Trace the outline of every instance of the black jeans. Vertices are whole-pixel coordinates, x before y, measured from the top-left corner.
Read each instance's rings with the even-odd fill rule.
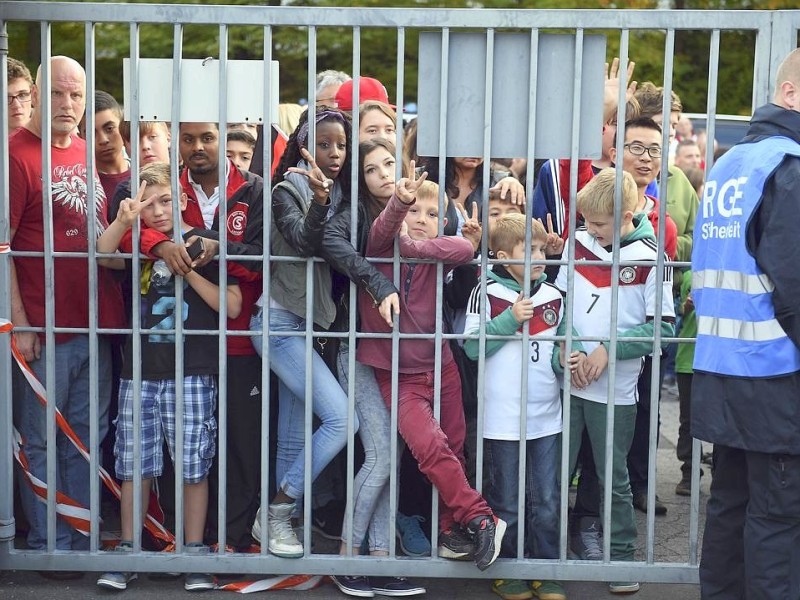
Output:
[[[705,600],[759,600],[796,599],[800,597],[800,475],[800,455],[774,455],[747,451],[714,444],[714,471],[707,508],[700,569],[701,596]]]
[[[652,357],[648,356],[644,361],[644,365],[637,384],[639,397],[637,407],[637,414],[633,440],[628,455],[628,466],[631,489],[634,495],[647,492],[649,473],[648,463],[649,451],[650,417],[652,409],[659,410],[660,394],[660,388],[663,381],[665,369],[665,362],[662,355],[658,385],[651,398],[651,385]],[[658,442],[658,429],[656,435],[656,446]],[[660,430],[660,414],[658,421]]]

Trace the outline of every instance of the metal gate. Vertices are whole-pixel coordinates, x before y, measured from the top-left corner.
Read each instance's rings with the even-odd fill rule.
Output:
[[[96,59],[105,49],[96,34],[98,24],[112,23],[128,25],[131,81],[138,81],[140,29],[150,24],[169,24],[173,30],[172,54],[175,71],[172,92],[172,115],[178,114],[185,28],[199,24],[217,29],[219,74],[224,79],[230,57],[228,48],[230,32],[242,24],[263,28],[264,81],[270,81],[270,60],[282,61],[281,48],[272,45],[275,28],[296,27],[307,43],[308,105],[313,107],[319,33],[329,28],[352,33],[352,75],[361,74],[362,34],[373,27],[396,30],[396,46],[384,50],[396,63],[395,97],[401,123],[403,105],[416,94],[404,82],[409,64],[404,56],[408,31],[436,32],[442,41],[441,73],[445,73],[454,58],[447,53],[449,38],[464,31],[479,35],[486,47],[486,87],[477,91],[487,98],[484,121],[473,126],[484,131],[483,158],[490,158],[492,78],[495,36],[508,31],[524,35],[535,49],[544,33],[555,32],[568,36],[575,51],[570,69],[576,74],[574,98],[580,97],[583,46],[588,34],[598,31],[617,41],[623,65],[629,58],[631,36],[646,30],[663,33],[663,78],[666,98],[675,87],[673,61],[676,31],[698,30],[710,33],[708,88],[709,137],[713,139],[718,90],[721,36],[730,30],[754,33],[755,52],[752,76],[753,107],[768,102],[777,64],[797,43],[800,11],[555,10],[304,8],[296,7],[0,2],[0,70],[6,70],[8,24],[19,22],[39,23],[42,62],[53,55],[51,30],[56,22],[84,23],[87,88],[87,132],[93,129],[92,107],[96,77]],[[224,491],[209,500],[219,509],[219,552],[209,556],[187,555],[180,540],[173,554],[141,551],[141,533],[134,535],[134,554],[121,556],[102,550],[100,514],[100,478],[91,481],[89,551],[56,551],[56,490],[51,486],[46,493],[48,544],[45,552],[14,548],[15,524],[12,494],[14,473],[10,330],[6,325],[0,334],[0,569],[124,570],[241,573],[408,575],[435,577],[497,577],[569,580],[628,580],[684,583],[697,581],[700,506],[698,445],[695,441],[694,483],[682,561],[658,561],[656,517],[651,510],[639,538],[639,560],[627,563],[609,561],[609,537],[602,562],[568,560],[567,504],[569,499],[569,475],[565,459],[561,466],[561,536],[559,561],[526,559],[520,540],[517,559],[501,560],[484,574],[471,565],[439,559],[405,559],[393,548],[388,557],[369,559],[312,553],[310,527],[304,531],[305,556],[298,560],[277,559],[263,546],[259,554],[232,554],[224,552],[226,504]],[[354,361],[350,358],[346,506],[353,506]],[[8,145],[0,161],[0,244],[10,238]],[[90,472],[99,472],[98,387],[96,381],[90,384],[91,429],[88,441]],[[220,385],[219,439],[220,489],[225,490],[227,418],[225,385]],[[54,482],[57,426],[53,403],[47,407],[47,479]],[[573,101],[573,127],[566,135],[573,164],[580,155],[580,134],[584,127],[579,101]],[[269,432],[269,355],[264,346],[262,431]],[[0,289],[9,290],[12,258],[43,254],[7,252],[0,254]],[[657,411],[650,426],[650,506],[655,496]],[[47,288],[47,328],[21,328],[17,331],[43,331],[49,344],[55,340],[53,291]],[[443,99],[438,117],[440,161],[444,161],[448,117]],[[268,460],[261,460],[261,505],[265,513],[271,472]],[[526,159],[533,165],[536,128],[548,125],[530,118]],[[228,98],[224,89],[217,89],[220,131],[224,137]],[[68,330],[88,335],[95,350],[99,327],[94,309],[88,327]],[[533,107],[538,103],[534,76],[518,85]],[[0,293],[0,324],[11,321],[10,293]],[[437,342],[466,336],[445,333],[440,313],[433,338]],[[132,172],[138,170],[136,120],[132,121]],[[176,523],[182,523],[183,488],[176,484]],[[263,101],[263,123],[275,122],[273,105],[268,98]],[[397,509],[398,480],[392,474],[390,490],[392,516]],[[480,491],[483,474],[481,444],[477,444],[476,477]],[[306,404],[306,447],[311,448],[312,411]],[[94,140],[88,135],[86,165],[94,170]],[[263,292],[269,298],[270,262],[265,254]],[[270,248],[270,211],[265,210],[264,248]],[[97,298],[97,270],[90,268],[89,294]],[[302,508],[306,524],[311,521],[311,494],[306,494]],[[366,334],[355,334],[353,315],[347,336],[351,347]],[[611,490],[606,489],[604,523],[609,529]],[[97,254],[91,245],[88,252],[75,254],[95,266]],[[274,440],[262,435],[261,456],[265,459]],[[0,139],[7,140],[7,108],[2,112]],[[437,302],[441,305],[444,271],[439,265]],[[441,99],[448,97],[445,75],[441,81],[423,83],[440,86]],[[142,99],[133,93],[129,110],[136,116]],[[306,489],[310,489],[311,452],[306,453]],[[532,197],[534,174],[529,168],[526,184],[528,198]],[[658,387],[659,356],[654,356],[653,387]],[[134,514],[138,514],[140,482],[134,485]],[[482,395],[479,391],[478,436],[482,429]],[[484,381],[485,359],[478,362],[478,382]],[[485,250],[478,261],[484,274],[489,264]],[[436,491],[431,498],[433,523],[437,523]],[[266,143],[263,164],[271,165],[271,150]],[[391,473],[397,473],[397,452],[392,452]],[[46,278],[52,282],[52,260],[46,262]],[[220,353],[220,373],[226,373],[226,355]],[[396,327],[391,338],[396,345],[403,337]],[[431,539],[435,556],[438,535],[434,526]],[[565,393],[564,421],[568,423],[569,401]],[[50,376],[44,396],[55,394]],[[97,379],[97,358],[92,359],[92,379]],[[171,159],[178,164],[177,144],[173,144]],[[437,375],[435,396],[438,411],[440,381]],[[222,233],[220,253],[225,253],[227,235]],[[128,333],[132,330],[103,330],[102,334]],[[173,140],[177,140],[177,119],[172,119]],[[264,192],[265,206],[271,206],[268,185]],[[224,320],[220,320],[218,336],[226,335]],[[46,370],[52,375],[55,366],[51,355]],[[134,530],[141,531],[141,518],[134,517]],[[44,256],[52,258],[52,245],[46,244]],[[179,318],[173,333],[184,334]],[[49,131],[42,132],[45,147],[49,146]],[[657,269],[670,268],[661,256]],[[520,518],[520,539],[524,538],[524,518]],[[569,349],[574,340],[570,333],[564,339]],[[301,335],[314,336],[310,324]],[[707,165],[713,161],[712,149],[707,150]],[[140,329],[139,319],[134,318],[133,333]],[[355,302],[355,287],[351,284],[350,301]],[[135,473],[141,473],[141,460],[136,460]],[[310,370],[311,351],[308,343],[307,366]],[[393,394],[396,407],[397,383],[393,382]],[[661,183],[662,198],[666,196],[666,183]],[[307,395],[312,392],[310,380],[306,382]],[[396,432],[397,411],[391,418]],[[527,386],[526,373],[518,384]],[[442,355],[437,351],[437,373]],[[183,526],[176,526],[179,541]],[[134,355],[141,350],[134,341]],[[480,333],[482,348],[487,337]],[[358,180],[354,166],[352,183]],[[173,175],[173,191],[179,187]],[[0,89],[8,86],[3,76]],[[392,449],[399,444],[395,434]]]

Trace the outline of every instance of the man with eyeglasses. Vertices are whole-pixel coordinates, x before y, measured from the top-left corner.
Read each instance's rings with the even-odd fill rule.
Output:
[[[7,92],[8,114],[8,131],[9,135],[30,121],[32,112],[32,99],[31,90],[34,83],[30,72],[26,65],[17,59],[7,58]]]

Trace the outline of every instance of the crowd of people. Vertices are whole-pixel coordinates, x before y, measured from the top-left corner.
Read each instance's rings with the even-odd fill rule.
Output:
[[[86,77],[81,65],[70,57],[50,59],[50,122],[43,122],[41,69],[34,78],[23,63],[8,59],[9,192],[12,251],[99,253],[96,291],[75,283],[89,281],[93,267],[86,258],[14,256],[11,262],[11,315],[18,349],[39,381],[47,382],[47,364],[54,364],[54,403],[83,443],[89,443],[90,387],[96,390],[100,437],[112,440],[107,455],[121,484],[119,552],[133,552],[135,489],[141,489],[143,517],[156,480],[173,476],[164,447],[182,478],[184,552],[203,554],[223,542],[228,552],[251,552],[254,544],[266,544],[271,555],[292,560],[308,554],[297,531],[303,496],[311,493],[314,515],[327,515],[313,525],[340,541],[340,553],[388,556],[396,534],[404,554],[426,556],[434,552],[421,526],[430,515],[430,501],[417,492],[433,484],[439,496],[437,553],[441,558],[472,561],[484,571],[499,557],[517,558],[519,519],[524,519],[524,558],[558,559],[560,435],[569,435],[568,471],[579,480],[574,506],[570,507],[570,556],[579,560],[602,560],[602,536],[610,537],[610,560],[634,561],[637,533],[634,511],[667,513],[667,505],[648,502],[651,411],[658,411],[662,381],[674,371],[681,409],[677,456],[683,477],[676,483],[675,494],[691,495],[692,435],[714,443],[715,467],[701,574],[709,598],[734,598],[723,590],[754,589],[762,577],[726,567],[726,552],[738,543],[740,560],[751,560],[759,544],[769,544],[773,563],[788,564],[775,577],[796,589],[787,557],[778,558],[798,528],[790,494],[799,453],[792,409],[757,421],[765,436],[731,433],[724,425],[746,416],[763,395],[791,398],[800,371],[790,273],[789,221],[777,216],[777,202],[796,187],[800,59],[796,50],[783,62],[774,103],[756,113],[752,133],[767,146],[735,146],[736,162],[721,161],[707,178],[703,152],[675,91],[666,105],[663,87],[633,81],[634,63],[627,65],[624,107],[618,107],[620,67],[616,59],[606,68],[602,157],[578,162],[578,190],[569,189],[570,160],[554,159],[526,166],[524,159],[492,159],[486,180],[483,158],[417,156],[416,122],[397,134],[398,118],[381,82],[362,76],[355,99],[348,74],[326,70],[318,75],[313,112],[286,104],[280,125],[226,124],[227,140],[216,122],[180,122],[176,141],[167,122],[138,122],[138,142],[117,101],[101,89],[94,92],[95,173],[88,173],[85,138]],[[724,269],[723,250],[736,257],[731,270],[758,278],[762,268],[774,285],[775,308],[758,304],[781,325],[782,337],[754,337],[737,343],[756,344],[773,338],[779,361],[728,361],[764,350],[734,345],[720,323],[730,283],[702,280],[702,293],[693,294],[691,270],[669,262],[704,264],[703,273]],[[17,369],[15,375],[14,422],[21,435],[29,475],[47,482],[47,411]],[[58,433],[56,481],[51,484],[82,506],[90,506],[90,464]],[[418,595],[426,590],[408,578],[353,575],[330,577],[345,595]],[[27,547],[47,549],[47,508],[19,468],[19,500],[28,524]],[[567,598],[561,581],[494,579],[491,589],[506,600]],[[219,454],[217,446],[220,389],[225,386],[225,540],[218,539]],[[135,313],[141,330],[126,336],[96,335],[98,381],[90,381],[90,335],[69,330],[89,327],[93,305],[99,329],[130,329]],[[62,519],[57,519],[57,550],[88,550],[90,540]],[[772,168],[748,175],[759,181],[723,200],[723,189],[745,167],[755,169],[762,155]],[[390,514],[391,440],[399,438],[399,513]],[[746,237],[713,215],[757,215],[757,230],[747,232],[747,248],[732,246]],[[136,572],[106,572],[98,580],[99,587],[124,591]],[[213,574],[186,573],[184,587],[191,592],[217,586]],[[269,440],[270,498],[261,498],[262,440]],[[43,190],[42,131],[49,129],[51,190]],[[611,531],[601,531],[602,489],[611,487]],[[763,509],[756,535],[741,532],[752,525],[746,488]],[[347,465],[348,422],[360,440],[357,464]],[[639,582],[610,582],[612,594],[638,592]],[[476,446],[483,446],[483,486],[475,486]],[[58,329],[50,341],[44,332],[50,300]],[[777,514],[759,489],[781,488],[774,493],[783,502]],[[537,168],[532,198],[525,198],[526,168]],[[355,326],[362,337],[309,336],[302,333],[348,332]],[[742,377],[766,378],[772,387],[754,382],[743,400]],[[141,439],[135,440],[134,404],[141,398]],[[698,338],[696,357],[693,343],[660,344],[664,338]],[[352,471],[352,506],[346,506],[344,478]],[[271,371],[270,397],[262,400],[263,371]],[[273,165],[262,165],[263,144],[272,144]],[[607,406],[614,404],[614,428],[607,440]],[[261,431],[262,409],[269,408],[271,431]],[[306,434],[306,404],[314,414],[313,432]],[[178,143],[179,164],[170,164],[170,145]],[[569,396],[570,421],[562,422],[562,404]],[[182,415],[183,440],[176,440],[176,415]],[[437,345],[434,333],[460,334]],[[131,153],[138,152],[139,173],[131,173]],[[135,463],[141,464],[141,486],[134,486]],[[349,414],[348,389],[353,388],[355,413]],[[400,257],[399,271],[392,262],[369,259]],[[525,468],[520,474],[520,444],[524,444]],[[213,335],[222,320],[229,335]],[[263,247],[265,218],[271,247]],[[787,155],[794,164],[774,170]],[[264,206],[265,179],[272,206]]]

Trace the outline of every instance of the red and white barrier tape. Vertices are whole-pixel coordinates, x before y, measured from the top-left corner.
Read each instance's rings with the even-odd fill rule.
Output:
[[[323,576],[315,575],[287,575],[252,581],[231,582],[218,587],[218,589],[240,593],[248,593],[277,590],[309,590],[321,585]],[[56,491],[56,512],[66,522],[82,534],[88,536],[91,529],[90,510],[61,492]],[[46,391],[26,362],[18,348],[13,333],[13,324],[5,319],[0,319],[0,333],[11,333],[11,347],[12,353],[24,376],[42,404],[47,406]],[[47,503],[48,486],[30,472],[27,458],[24,452],[24,441],[18,431],[14,428],[12,444],[14,455],[39,500]],[[154,537],[164,542],[167,546],[164,551],[174,551],[175,538],[173,534],[167,530],[155,516],[158,507],[157,500],[151,492],[151,500],[145,522],[145,526]],[[89,452],[57,407],[56,410],[56,423],[59,428],[88,462]],[[120,485],[100,466],[99,471],[101,479],[108,489],[119,499],[121,494]],[[0,252],[8,252],[0,244]]]
[[[246,581],[234,582],[218,586],[219,590],[236,592],[243,594],[265,591],[288,590],[296,590],[300,591],[314,589],[320,585],[324,576],[316,575],[286,575],[284,576],[277,576],[256,581]]]
[[[91,529],[90,511],[79,503],[56,490],[57,507],[55,512],[78,531],[88,536]],[[13,333],[13,324],[4,319],[0,319],[0,333],[11,333],[11,348],[12,354],[21,371],[41,403],[47,407],[46,390],[28,365],[18,348]],[[31,474],[24,453],[24,441],[15,429],[12,443],[14,455],[40,501],[47,502],[47,483],[43,482]],[[173,546],[176,538],[154,517],[153,500],[151,496],[151,502],[145,521],[145,526],[152,535],[169,546]],[[60,410],[55,408],[57,426],[88,463],[90,459],[88,450],[63,416]],[[121,492],[119,485],[101,466],[99,472],[101,479],[108,489],[119,499]]]

